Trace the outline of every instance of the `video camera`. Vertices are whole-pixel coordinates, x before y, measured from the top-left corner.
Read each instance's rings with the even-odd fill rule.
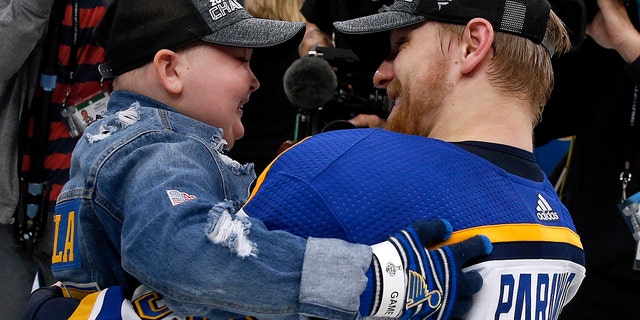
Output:
[[[286,72],[284,78],[285,93],[291,102],[299,108],[299,115],[297,140],[317,133],[339,129],[354,128],[347,120],[352,118],[359,114],[374,114],[384,119],[389,115],[391,106],[386,95],[386,90],[374,88],[373,77],[375,71],[366,67],[350,49],[319,47],[309,52],[308,56],[296,60]]]

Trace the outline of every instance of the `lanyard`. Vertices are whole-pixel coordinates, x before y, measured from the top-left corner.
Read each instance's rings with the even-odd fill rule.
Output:
[[[75,72],[77,68],[78,62],[77,56],[78,46],[78,41],[80,24],[79,7],[79,0],[74,0],[72,8],[72,43],[70,48],[70,52],[68,62],[66,76],[67,83],[71,85],[74,83]]]
[[[622,197],[621,202],[624,202],[627,198],[626,189],[632,177],[631,171],[630,169],[631,161],[637,149],[638,138],[637,136],[639,133],[637,129],[638,126],[637,121],[637,112],[639,89],[637,83],[634,87],[633,97],[629,115],[628,130],[628,134],[630,138],[627,147],[623,170],[620,175],[620,180],[622,184]]]
[[[77,55],[78,49],[78,43],[80,24],[79,4],[79,0],[74,0],[72,4],[72,42],[70,48],[69,56],[67,65],[64,69],[64,78],[63,82],[67,87],[64,99],[63,98],[62,107],[64,108],[67,102],[67,98],[70,96],[72,87],[75,81],[75,73],[77,69],[78,63]]]
[[[631,170],[631,161],[638,147],[640,131],[638,130],[637,111],[640,92],[639,84],[634,85],[633,97],[629,114],[629,118],[627,135],[629,136],[624,163],[624,167],[620,175],[620,180],[622,184],[622,197],[621,202],[624,202],[627,198],[626,189],[632,177]],[[636,10],[638,19],[640,22],[640,0],[636,0]],[[627,7],[630,3],[626,3]],[[637,26],[637,23],[633,24]]]

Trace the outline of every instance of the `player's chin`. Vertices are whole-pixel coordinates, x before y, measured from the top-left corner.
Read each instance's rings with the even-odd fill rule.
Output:
[[[395,105],[391,110],[388,116],[387,115],[386,123],[392,122],[396,121],[393,119],[395,118],[397,113],[397,109]]]

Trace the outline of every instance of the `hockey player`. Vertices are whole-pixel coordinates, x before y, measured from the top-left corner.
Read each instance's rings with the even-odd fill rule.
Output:
[[[369,42],[377,36],[384,37],[391,47],[374,76],[375,85],[386,90],[394,104],[386,129],[361,129],[331,132],[311,137],[282,154],[259,178],[256,190],[243,210],[249,216],[261,219],[269,228],[282,229],[310,237],[327,236],[373,244],[381,241],[400,227],[419,218],[445,218],[451,221],[454,232],[450,243],[477,234],[487,234],[494,245],[493,253],[467,266],[483,275],[484,285],[477,295],[467,319],[556,319],[562,308],[576,293],[585,275],[583,249],[570,216],[536,162],[533,154],[532,130],[552,88],[551,56],[568,48],[568,39],[565,29],[546,1],[537,0],[513,1],[476,0],[397,0],[393,5],[374,15],[335,23],[336,28],[350,38],[356,52],[367,59],[367,47],[385,42]],[[447,301],[438,286],[430,285],[419,290],[397,291],[392,287],[367,287],[367,291],[383,291],[382,300],[361,304],[361,312],[380,316],[396,316],[402,313],[395,301],[415,301],[425,297],[431,306]],[[404,257],[394,260],[377,259],[376,275],[393,279],[395,267]],[[447,318],[447,309],[436,309],[435,319]],[[374,252],[389,250],[393,246],[374,246]]]

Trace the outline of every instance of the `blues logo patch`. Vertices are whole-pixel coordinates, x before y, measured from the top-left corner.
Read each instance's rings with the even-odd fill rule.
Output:
[[[80,199],[73,200],[64,202],[56,205],[55,212],[53,217],[54,225],[54,237],[52,261],[52,270],[57,271],[62,270],[75,269],[81,267],[81,260],[79,242],[77,236],[77,225],[78,219],[77,215]]]

